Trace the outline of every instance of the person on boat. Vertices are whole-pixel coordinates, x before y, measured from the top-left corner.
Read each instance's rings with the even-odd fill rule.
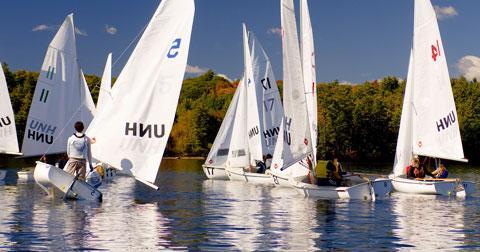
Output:
[[[272,161],[272,156],[271,154],[267,154],[266,156],[265,163],[267,169],[269,169],[271,167]]]
[[[91,149],[90,145],[95,143],[95,138],[90,138],[86,136],[83,132],[84,126],[83,122],[79,121],[74,124],[76,132],[68,139],[67,148],[67,154],[69,158],[65,170],[70,173],[76,175],[78,174],[78,178],[85,181],[87,161],[89,163],[91,159]],[[92,165],[90,163],[90,169],[92,169]]]
[[[411,163],[406,168],[405,167],[406,171],[407,178],[414,178],[416,177],[415,173],[415,169],[418,169],[419,167],[419,159],[416,155],[414,158],[413,156]],[[417,172],[418,174],[418,171]]]
[[[338,161],[338,158],[335,153],[331,154],[327,158],[328,161],[326,166],[327,172],[327,178],[329,179],[329,183],[335,186],[340,186],[343,181],[343,175],[342,177],[343,171],[341,165]]]
[[[441,163],[438,168],[434,171],[432,173],[433,177],[441,179],[449,177],[448,176],[448,172],[445,166]]]
[[[256,160],[256,169],[257,167],[256,173],[263,173],[261,174],[265,173],[265,172],[267,168],[267,167],[265,163],[266,157],[264,154],[263,159],[264,160]]]

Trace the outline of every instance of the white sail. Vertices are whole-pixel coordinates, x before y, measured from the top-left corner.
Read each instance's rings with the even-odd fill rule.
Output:
[[[246,83],[245,78],[239,83],[238,90],[239,88],[239,93],[237,109],[235,113],[235,118],[232,131],[232,135],[230,143],[229,152],[227,160],[227,167],[249,167],[249,153],[247,135],[247,113],[246,115],[247,107],[247,96]]]
[[[256,81],[253,75],[253,69],[250,50],[248,40],[249,42],[249,34],[247,31],[245,24],[243,24],[243,33],[244,55],[244,82],[246,85],[247,96],[246,94],[247,104],[246,116],[247,122],[247,137],[249,148],[249,152],[250,164],[255,165],[255,160],[263,160],[263,150],[262,137],[263,127],[260,123],[261,114],[260,105],[262,102],[262,88],[260,84],[255,82]]]
[[[317,142],[317,134],[318,130],[317,127],[318,123],[317,114],[317,103],[316,80],[315,55],[313,34],[307,0],[300,0],[300,34],[302,65],[304,85],[309,119],[310,125],[310,129],[313,152],[313,160],[316,164]]]
[[[308,116],[302,69],[294,9],[293,0],[281,0],[281,7],[282,38],[283,58],[283,96],[284,102],[283,104],[285,116],[282,123],[283,133],[284,134],[281,154],[276,150],[272,163],[274,168],[278,168],[298,161],[308,154],[312,152],[312,144]]]
[[[412,90],[413,82],[412,84],[413,74],[413,55],[411,51],[410,56],[407,78],[403,103],[402,110],[400,125],[397,142],[395,158],[394,165],[394,176],[406,175],[405,167],[410,163],[412,156],[412,148],[413,143],[412,139],[412,115],[413,109],[412,104]]]
[[[67,139],[74,131],[73,126],[75,121],[82,121],[87,127],[93,117],[95,107],[85,83],[77,59],[73,18],[73,14],[69,14],[66,18],[48,48],[36,86],[27,121],[22,147],[22,151],[25,156],[37,156],[45,154],[58,153],[65,152]]]
[[[464,156],[459,127],[458,118],[454,101],[445,53],[434,9],[431,4],[430,0],[415,0],[414,23],[413,60],[413,153],[426,156],[455,160],[463,160]]]
[[[265,51],[253,32],[249,32],[249,44],[253,69],[253,77],[254,81],[257,86],[257,91],[260,95],[259,111],[260,121],[261,119],[262,132],[260,132],[262,139],[262,146],[264,155],[268,154],[273,155],[275,147],[280,132],[280,126],[283,116],[283,108],[278,88],[271,63],[269,58]]]
[[[19,151],[16,129],[14,115],[8,90],[7,84],[3,70],[0,63],[0,154],[11,154],[18,153]]]
[[[86,134],[96,138],[97,142],[91,146],[94,158],[110,165],[136,177],[140,181],[157,189],[155,182],[161,161],[173,123],[187,61],[192,27],[195,9],[193,0],[163,0],[156,11],[124,68],[118,78],[113,90],[111,103],[101,110],[92,122]]]
[[[102,77],[100,89],[97,104],[97,110],[99,110],[104,107],[109,103],[111,102],[112,98],[111,94],[112,84],[111,80],[112,78],[111,74],[112,62],[112,55],[110,52],[107,57],[107,59],[106,63]]]
[[[236,90],[231,102],[228,108],[219,130],[211,148],[206,160],[205,164],[211,167],[220,167],[225,168],[226,163],[229,151],[230,144],[232,136],[233,127],[236,115],[237,107],[239,97],[240,85]]]

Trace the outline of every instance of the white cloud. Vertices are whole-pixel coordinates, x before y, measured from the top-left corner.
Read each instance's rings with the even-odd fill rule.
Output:
[[[198,66],[193,66],[187,65],[186,68],[186,73],[193,74],[201,74],[207,72],[208,70],[207,68],[203,68]]]
[[[84,30],[82,30],[77,27],[75,27],[75,33],[80,36],[88,36],[87,32]]]
[[[456,65],[456,66],[458,70],[466,79],[471,80],[474,78],[476,78],[480,80],[480,57],[475,56],[471,55],[467,55],[460,59]]]
[[[267,34],[274,35],[276,35],[280,37],[282,36],[282,29],[278,27],[273,27],[267,30]]]
[[[41,24],[36,26],[31,30],[34,32],[45,31],[49,30],[53,30],[57,27],[54,26],[50,26],[45,24]]]
[[[230,82],[233,82],[227,75],[223,74],[218,74],[215,76],[217,76],[221,77]]]
[[[344,81],[340,81],[339,84],[340,85],[355,85],[355,84],[349,81],[343,80]]]
[[[110,34],[111,35],[115,35],[117,32],[117,28],[113,26],[111,26],[107,24],[106,26],[105,24],[105,29],[106,33]]]
[[[434,8],[438,19],[441,20],[442,20],[453,17],[458,15],[458,13],[456,9],[452,6],[441,7],[437,5],[435,5]]]

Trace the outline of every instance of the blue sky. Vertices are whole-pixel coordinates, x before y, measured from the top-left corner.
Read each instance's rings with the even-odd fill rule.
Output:
[[[8,63],[12,69],[39,70],[47,47],[55,32],[55,27],[61,24],[67,14],[73,12],[76,25],[80,32],[77,36],[78,58],[85,73],[98,75],[102,73],[107,54],[113,52],[114,61],[150,19],[160,1],[156,0],[16,0],[2,2],[0,17],[2,28],[0,35],[0,60]],[[333,81],[360,82],[377,79],[389,75],[394,75],[402,78],[406,76],[409,52],[412,36],[413,14],[413,0],[309,0],[315,39],[318,81]],[[195,73],[209,68],[235,79],[241,76],[243,67],[241,22],[245,22],[261,41],[272,61],[277,79],[282,79],[281,38],[274,32],[280,25],[280,0],[196,0],[196,10],[188,63],[190,72]],[[432,0],[443,15],[439,23],[451,76],[463,74],[473,78],[480,74],[480,46],[480,31],[478,18],[479,0]],[[114,65],[114,76],[119,74],[129,54],[129,52]]]

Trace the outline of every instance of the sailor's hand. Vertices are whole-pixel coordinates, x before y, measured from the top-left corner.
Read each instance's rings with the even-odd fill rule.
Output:
[[[96,142],[96,138],[95,137],[91,138],[91,142],[90,140],[91,144],[95,144]]]

